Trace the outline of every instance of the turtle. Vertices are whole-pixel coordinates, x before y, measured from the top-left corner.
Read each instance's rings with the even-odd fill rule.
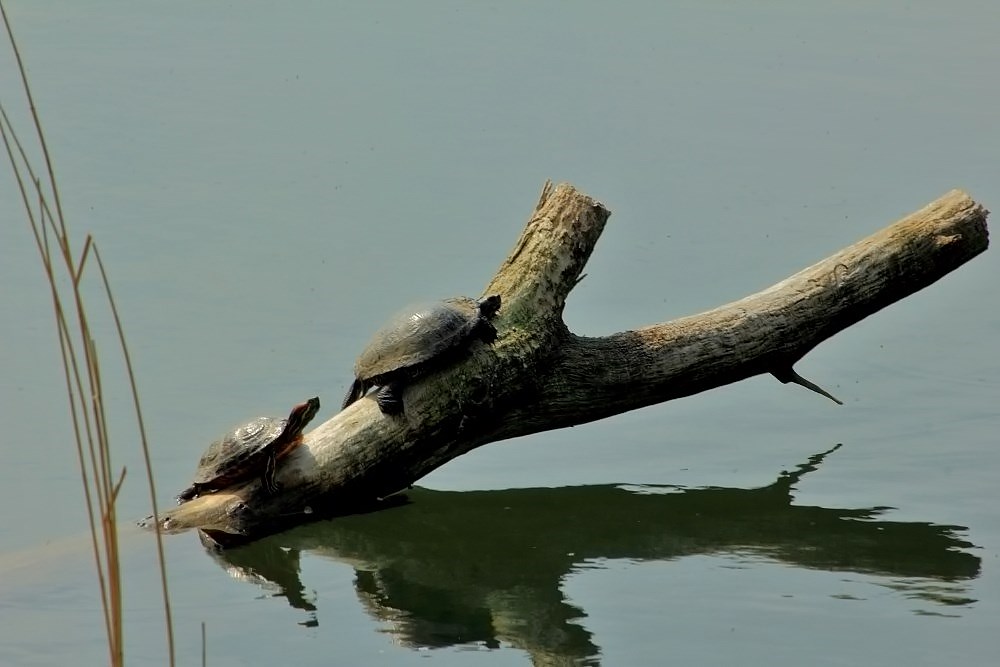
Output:
[[[260,475],[265,492],[272,494],[279,490],[275,478],[276,463],[302,442],[302,430],[314,418],[320,407],[320,401],[317,396],[295,406],[286,419],[259,417],[240,426],[210,444],[201,458],[192,485],[176,496],[179,504],[204,494],[214,492]]]
[[[472,342],[477,339],[489,344],[496,340],[497,332],[492,322],[501,305],[501,296],[493,295],[478,301],[468,297],[457,297],[409,307],[400,312],[383,327],[376,332],[355,363],[355,379],[343,403],[342,409],[361,398],[373,386],[381,387],[375,397],[381,411],[385,414],[400,414],[403,410],[401,391],[406,384],[436,370],[467,349]]]

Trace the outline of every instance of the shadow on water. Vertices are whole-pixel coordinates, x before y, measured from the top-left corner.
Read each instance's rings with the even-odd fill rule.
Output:
[[[588,631],[573,621],[587,614],[566,601],[559,587],[563,577],[597,559],[670,560],[692,555],[751,554],[801,567],[884,576],[907,594],[952,608],[970,603],[964,582],[979,576],[981,559],[961,550],[975,546],[959,536],[964,527],[880,520],[889,507],[845,509],[793,505],[793,489],[805,474],[815,470],[836,446],[763,487],[751,489],[612,485],[471,492],[446,492],[414,488],[398,506],[385,511],[312,524],[235,549],[210,554],[235,577],[253,582],[309,614],[305,625],[317,625],[316,609],[300,579],[299,557],[301,552],[350,564],[356,571],[355,589],[359,599],[372,618],[387,624],[402,643],[416,648],[477,644],[493,647],[506,643],[528,651],[536,663],[596,664],[599,651]]]

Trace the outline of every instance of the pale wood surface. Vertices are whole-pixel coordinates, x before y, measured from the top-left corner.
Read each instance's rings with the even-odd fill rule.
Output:
[[[405,415],[392,417],[381,415],[374,400],[363,398],[305,435],[305,442],[277,470],[282,492],[262,498],[257,481],[191,501],[164,514],[162,523],[168,531],[197,527],[255,536],[316,515],[352,510],[364,501],[396,492],[455,457],[490,442],[588,422],[767,373],[784,382],[811,384],[796,375],[791,366],[824,340],[881,309],[933,283],[988,248],[987,211],[961,191],[953,190],[915,213],[764,290],[711,311],[598,338],[578,336],[568,331],[561,317],[566,298],[577,282],[610,214],[604,206],[568,185],[547,185],[519,240],[482,295],[499,294],[504,301],[495,323],[500,337],[492,347],[475,343],[468,358],[404,390]],[[339,396],[330,391],[323,404],[335,405]]]

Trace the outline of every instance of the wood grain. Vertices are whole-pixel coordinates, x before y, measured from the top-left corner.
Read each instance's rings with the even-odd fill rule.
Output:
[[[264,497],[257,481],[197,499],[164,513],[160,524],[168,532],[196,527],[253,538],[311,518],[355,511],[376,499],[402,489],[457,456],[490,442],[585,423],[771,372],[780,382],[800,381],[792,366],[822,341],[947,275],[988,247],[987,211],[960,190],[951,191],[915,213],[762,291],[703,313],[597,338],[571,334],[561,319],[566,298],[578,281],[611,213],[603,205],[568,185],[546,186],[519,239],[482,295],[500,294],[504,303],[496,320],[499,338],[493,346],[475,342],[467,358],[408,387],[404,392],[405,414],[391,417],[380,413],[374,400],[363,398],[305,435],[304,442],[277,470],[281,493]],[[331,378],[331,389],[348,380],[349,368],[343,378]]]

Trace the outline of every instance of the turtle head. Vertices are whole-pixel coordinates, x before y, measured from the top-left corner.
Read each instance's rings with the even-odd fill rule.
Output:
[[[481,316],[487,319],[491,319],[496,315],[500,308],[501,304],[501,299],[500,295],[491,295],[480,301],[478,306]]]
[[[320,407],[320,401],[319,397],[314,397],[309,399],[305,402],[297,405],[293,408],[289,416],[286,431],[297,433],[301,432],[304,428],[316,415]]]

